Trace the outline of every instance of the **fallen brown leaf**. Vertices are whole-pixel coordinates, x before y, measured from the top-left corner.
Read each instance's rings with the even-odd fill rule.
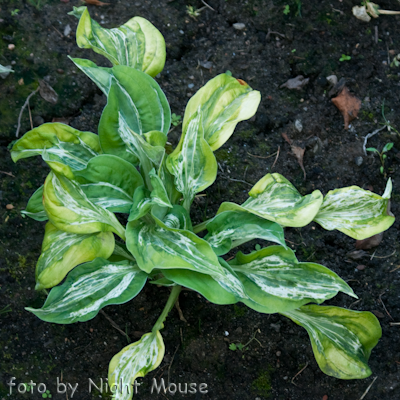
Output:
[[[365,239],[356,241],[355,246],[357,249],[361,249],[365,250],[370,249],[374,247],[377,247],[381,242],[383,238],[383,232],[380,233]]]
[[[52,120],[53,124],[54,122],[58,123],[62,123],[68,125],[69,125],[69,124],[71,120],[71,118],[67,118],[63,117],[59,118],[55,117]]]
[[[342,90],[337,97],[333,98],[332,101],[342,114],[344,121],[344,129],[349,129],[349,123],[353,120],[358,117],[358,112],[361,106],[361,100],[356,97],[350,93],[349,89],[345,86]]]
[[[40,88],[39,92],[42,98],[48,102],[52,104],[56,104],[58,101],[58,95],[55,91],[47,82],[43,80],[39,80],[39,84]]]
[[[353,260],[358,260],[364,257],[368,256],[368,253],[363,250],[353,250],[355,251],[348,252],[345,256]]]
[[[372,312],[376,317],[380,318],[384,318],[385,316],[383,313],[377,310],[372,310]]]
[[[295,143],[290,139],[286,133],[282,133],[282,136],[291,147],[292,152],[295,156],[304,174],[304,181],[306,178],[306,172],[303,163],[303,159],[305,151],[305,148],[301,147],[300,145]]]
[[[106,6],[111,4],[109,3],[105,3],[98,0],[84,0],[85,3],[90,5],[101,6]]]

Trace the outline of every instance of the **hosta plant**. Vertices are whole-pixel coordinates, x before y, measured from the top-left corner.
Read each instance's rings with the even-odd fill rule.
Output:
[[[241,302],[262,314],[280,313],[307,330],[317,362],[326,374],[343,379],[365,378],[371,374],[367,361],[382,332],[374,314],[320,305],[340,292],[356,298],[352,288],[334,272],[319,264],[299,261],[285,243],[283,227],[302,227],[314,221],[327,230],[336,229],[355,239],[363,239],[388,229],[395,221],[389,210],[391,180],[381,196],[354,186],[329,191],[324,197],[318,189],[303,197],[290,182],[278,173],[268,174],[256,183],[244,204],[224,202],[214,217],[197,225],[191,224],[190,209],[196,195],[213,184],[217,174],[217,163],[214,152],[228,140],[238,123],[253,116],[260,102],[260,94],[243,81],[223,73],[212,79],[189,100],[183,119],[180,143],[168,154],[166,144],[171,121],[170,106],[154,77],[164,68],[165,44],[161,33],[145,19],[136,16],[119,28],[107,30],[91,19],[86,7],[74,8],[73,14],[80,19],[77,31],[77,42],[80,47],[89,48],[107,57],[114,66],[110,68],[99,67],[86,59],[72,59],[76,66],[92,79],[107,96],[107,103],[101,117],[98,134],[80,131],[61,123],[47,123],[28,132],[13,145],[11,154],[14,161],[40,154],[51,170],[44,183],[33,195],[23,213],[36,220],[47,221],[41,254],[36,267],[36,290],[50,289],[46,302],[40,309],[27,308],[42,320],[60,324],[89,321],[106,305],[126,303],[140,292],[147,281],[162,286],[159,290],[170,290],[170,297],[153,329],[138,341],[127,346],[112,358],[109,368],[109,385],[115,391],[119,384],[130,385],[160,364],[164,354],[162,331],[166,317],[183,287],[196,291],[214,304],[225,305]],[[262,239],[275,244],[247,254],[238,251],[233,259],[225,260],[226,254],[252,239]],[[115,393],[116,399],[129,399],[133,393],[125,390]]]

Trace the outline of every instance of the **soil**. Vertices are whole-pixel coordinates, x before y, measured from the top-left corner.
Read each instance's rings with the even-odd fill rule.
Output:
[[[190,5],[204,8],[196,20],[187,14],[185,0],[107,0],[110,5],[102,7],[89,6],[90,15],[106,27],[116,27],[136,15],[149,19],[164,35],[167,45],[167,64],[157,79],[171,104],[172,112],[182,116],[188,99],[212,77],[227,70],[262,93],[262,101],[255,118],[239,124],[231,140],[215,153],[220,166],[217,180],[195,204],[193,218],[196,223],[213,216],[222,201],[244,202],[250,187],[269,171],[285,175],[304,195],[317,188],[324,193],[338,187],[357,185],[382,195],[388,176],[393,179],[392,213],[400,215],[400,140],[396,128],[400,130],[400,67],[390,65],[400,50],[400,16],[382,16],[368,23],[355,19],[350,11],[356,0],[309,1],[287,0],[206,0],[210,7],[197,0]],[[38,158],[29,158],[13,164],[7,147],[15,140],[18,116],[26,97],[36,89],[39,79],[46,79],[59,95],[58,104],[49,104],[37,94],[29,100],[33,126],[59,118],[76,128],[95,132],[106,99],[84,74],[80,73],[67,56],[87,58],[107,67],[107,60],[88,50],[80,50],[75,43],[76,18],[66,15],[78,1],[43,0],[36,9],[39,0],[2,0],[0,6],[0,64],[13,66],[15,72],[0,82],[0,369],[0,399],[42,398],[40,394],[9,395],[7,381],[44,383],[54,399],[92,399],[110,397],[96,390],[89,393],[89,378],[99,387],[101,378],[106,379],[109,360],[128,343],[125,331],[132,342],[151,329],[168,298],[168,289],[149,285],[132,301],[124,305],[105,307],[104,312],[124,331],[119,333],[102,312],[86,323],[60,325],[45,323],[23,309],[27,306],[40,308],[46,295],[34,291],[34,273],[45,225],[20,215],[29,198],[48,173],[47,165]],[[182,292],[180,306],[187,323],[180,320],[177,310],[171,311],[162,334],[166,345],[166,355],[159,368],[142,379],[136,398],[255,399],[309,400],[400,399],[400,326],[389,324],[400,321],[400,265],[399,224],[398,220],[384,235],[378,247],[368,250],[362,259],[354,260],[347,254],[355,249],[355,241],[339,232],[327,232],[315,223],[302,229],[286,229],[285,235],[300,260],[317,262],[329,267],[349,283],[359,297],[359,302],[345,295],[338,295],[327,304],[375,312],[382,326],[383,335],[370,357],[371,377],[364,380],[343,381],[324,375],[316,364],[306,331],[282,316],[258,314],[242,305],[215,306],[194,292]],[[346,85],[362,102],[361,111],[348,130],[343,129],[343,117],[331,102],[330,89],[326,77],[333,74],[346,80]],[[153,378],[179,383],[207,383],[208,394],[149,394]],[[388,152],[382,175],[378,156],[364,155],[362,148],[364,137],[385,123],[381,110],[393,128],[382,130],[367,142],[380,151],[387,142],[394,142],[394,148]],[[304,164],[306,179],[287,142],[282,137],[283,132],[305,149]],[[300,90],[281,89],[280,85],[299,75],[309,78],[309,83]],[[74,395],[57,394],[57,379],[79,386]],[[31,128],[27,108],[22,115],[20,136]],[[256,331],[256,338],[242,351],[229,350],[230,343],[247,343]],[[400,9],[398,1],[379,1],[382,8],[392,10]],[[176,144],[181,133],[179,126],[170,133],[170,143]],[[263,241],[253,241],[242,248],[249,251]],[[246,24],[243,30],[235,30],[234,23]],[[294,127],[297,119],[303,124],[301,132]],[[343,53],[352,59],[340,61]]]

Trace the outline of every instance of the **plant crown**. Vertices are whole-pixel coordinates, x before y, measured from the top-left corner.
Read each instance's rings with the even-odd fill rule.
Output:
[[[152,330],[114,356],[109,364],[109,385],[130,384],[161,364],[165,349],[160,331],[183,286],[199,293],[212,303],[224,305],[240,302],[261,313],[280,313],[307,330],[318,365],[326,374],[343,379],[366,378],[372,373],[366,361],[381,335],[380,324],[372,313],[318,305],[342,292],[357,298],[350,286],[328,268],[312,262],[299,262],[292,250],[286,246],[283,227],[302,227],[314,221],[327,230],[338,230],[355,239],[363,239],[388,229],[395,221],[389,210],[391,183],[389,178],[385,193],[381,196],[354,186],[329,191],[324,197],[318,189],[303,197],[290,182],[278,173],[267,174],[249,191],[249,198],[241,205],[230,202],[223,202],[214,218],[193,227],[190,217],[190,207],[196,195],[214,183],[217,173],[217,162],[214,154],[231,136],[238,122],[251,118],[257,110],[261,96],[245,82],[228,74],[221,74],[212,79],[191,98],[184,112],[180,142],[171,154],[166,153],[167,135],[172,124],[168,101],[154,78],[163,69],[166,55],[164,37],[151,23],[139,16],[116,29],[105,29],[91,19],[86,7],[74,8],[73,15],[80,19],[76,35],[79,47],[91,49],[109,59],[114,67],[103,68],[86,59],[70,59],[108,96],[97,134],[79,131],[62,123],[46,123],[28,132],[12,146],[11,153],[13,161],[40,154],[51,170],[44,184],[31,197],[23,213],[39,221],[47,221],[41,254],[36,267],[36,290],[51,289],[42,308],[28,310],[44,321],[61,324],[89,321],[106,305],[127,303],[141,291],[146,282],[173,287],[168,302]],[[276,244],[245,254],[239,251],[230,262],[222,258],[232,249],[253,239],[263,239]],[[114,397],[120,400],[131,399],[132,393],[119,390]],[[204,237],[197,236],[201,231],[207,231]]]

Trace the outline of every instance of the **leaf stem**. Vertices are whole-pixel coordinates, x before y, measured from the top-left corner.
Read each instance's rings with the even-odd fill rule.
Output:
[[[169,297],[165,306],[160,316],[156,322],[152,329],[152,333],[160,330],[164,327],[163,321],[164,322],[168,314],[171,310],[179,296],[180,293],[182,289],[181,285],[177,285],[173,287]]]
[[[211,221],[214,218],[211,218],[193,227],[193,232],[195,233],[199,233],[206,229],[206,227],[207,223]]]

